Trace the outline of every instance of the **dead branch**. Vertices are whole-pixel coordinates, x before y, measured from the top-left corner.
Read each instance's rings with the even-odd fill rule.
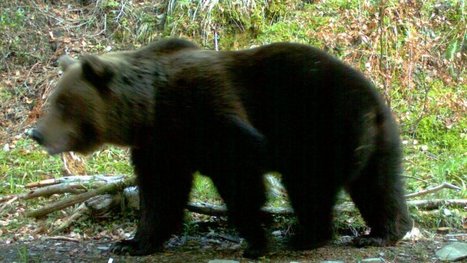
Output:
[[[50,185],[58,184],[60,179],[47,179],[37,182],[29,183],[24,187],[29,188],[42,187]]]
[[[0,203],[6,202],[12,199],[18,198],[17,197],[17,195],[7,195],[3,196],[0,196]]]
[[[122,175],[115,175],[111,176],[105,175],[96,175],[80,176],[76,176],[70,175],[72,176],[67,176],[59,178],[52,179],[48,179],[37,182],[27,184],[25,188],[30,188],[41,187],[49,185],[68,183],[82,183],[80,184],[88,183],[93,185],[98,184],[106,184],[118,182],[122,181],[126,176]]]
[[[13,195],[9,195],[0,197],[0,203],[6,202],[12,199],[19,200],[23,200],[35,198],[40,197],[46,197],[50,196],[54,194],[62,194],[66,193],[77,194],[82,193],[87,191],[87,188],[83,184],[75,183],[68,184],[66,183],[61,184],[57,184],[49,182],[46,183],[42,182],[34,183],[34,185],[40,185],[41,187],[37,189],[30,190],[29,192],[20,194]]]
[[[96,196],[108,193],[111,194],[119,191],[123,191],[123,189],[129,186],[134,184],[134,178],[128,178],[118,182],[105,185],[97,189],[70,197],[45,206],[45,207],[32,211],[26,214],[26,216],[38,218],[46,215],[52,212],[66,208],[75,204],[83,202],[95,196]]]
[[[275,197],[281,197],[283,198],[287,196],[287,194],[286,190],[278,177],[273,175],[274,174],[267,174],[265,177],[265,181],[268,189],[269,189],[271,194]]]
[[[88,214],[89,209],[87,208],[85,204],[81,204],[75,211],[72,215],[65,219],[62,224],[61,224],[50,233],[53,235],[54,235],[58,233],[67,228],[75,222],[80,218]]]
[[[99,195],[92,198],[88,200],[84,203],[90,213],[92,217],[97,217],[101,218],[106,217],[110,214],[111,211],[121,207],[122,199],[120,194],[105,194],[103,195]]]
[[[39,197],[45,197],[50,196],[54,194],[59,194],[68,193],[77,194],[82,193],[86,191],[86,187],[84,185],[76,183],[72,183],[70,184],[62,184],[52,185],[32,190],[27,193],[19,195],[18,198],[21,199],[29,199]]]
[[[64,236],[47,236],[43,238],[46,240],[59,240],[75,242],[80,242],[80,239]]]
[[[436,192],[444,188],[453,189],[458,191],[462,189],[461,188],[456,186],[449,183],[444,182],[444,183],[438,186],[433,187],[417,192],[405,195],[407,197],[405,198],[410,198],[418,196],[420,196]]]
[[[429,210],[435,209],[439,208],[443,206],[466,207],[467,207],[467,199],[434,199],[432,200],[412,200],[408,201],[409,206],[414,206],[420,209]]]
[[[409,206],[416,207],[420,209],[426,210],[430,210],[439,208],[443,206],[458,207],[467,207],[467,199],[449,199],[445,200],[441,199],[435,199],[431,200],[411,200],[407,202]],[[186,207],[188,211],[201,214],[212,216],[227,216],[227,210],[224,206],[214,205],[206,203],[189,203]],[[293,215],[293,209],[289,208],[280,208],[266,207],[261,210],[267,214],[276,215]],[[352,202],[345,202],[335,207],[334,209],[337,213],[350,210],[355,209],[355,207]]]
[[[13,197],[7,200],[6,201],[1,207],[0,205],[0,213],[9,205],[18,199],[17,197],[13,196]]]
[[[226,216],[227,214],[227,209],[225,206],[219,205],[210,204],[202,202],[197,202],[195,203],[191,203],[187,204],[186,208],[191,212],[212,216]]]
[[[0,203],[6,202],[12,199],[18,200],[35,198],[38,197],[46,197],[55,194],[62,194],[66,193],[77,194],[86,192],[87,188],[86,186],[94,188],[109,184],[121,182],[125,177],[122,175],[116,176],[96,175],[91,176],[70,176],[54,179],[48,179],[32,183],[26,185],[26,188],[37,188],[26,193],[3,196],[0,197]]]
[[[129,179],[123,176],[115,176],[95,175],[93,176],[70,176],[57,179],[42,181],[33,185],[46,186],[41,188],[33,190],[25,194],[11,197],[11,196],[0,198],[0,200],[10,200],[8,203],[15,201],[17,199],[26,199],[41,196],[47,196],[56,193],[78,193],[78,194],[45,206],[45,207],[29,212],[26,216],[33,217],[41,217],[47,214],[70,206],[79,203],[84,203],[59,228],[59,230],[68,227],[69,224],[86,213],[93,217],[103,217],[108,215],[112,211],[125,206],[131,210],[139,210],[139,199],[138,190],[133,179]],[[408,201],[408,205],[427,210],[434,209],[444,206],[467,206],[467,199],[450,199],[448,200],[438,199],[432,200],[414,200]],[[217,205],[200,202],[188,203],[186,207],[188,211],[211,216],[227,216],[227,208],[222,205]],[[419,196],[438,191],[444,188],[459,190],[459,187],[453,185],[445,182],[444,184],[415,193],[406,196],[411,197]],[[289,215],[293,214],[292,208],[278,208],[266,207],[262,209],[266,214],[281,215]],[[285,190],[278,182],[276,178],[267,180],[268,188],[272,189],[275,195],[286,195]],[[352,202],[345,202],[335,207],[335,211],[350,211],[356,209]],[[85,189],[84,184],[99,188],[86,192],[82,193]]]

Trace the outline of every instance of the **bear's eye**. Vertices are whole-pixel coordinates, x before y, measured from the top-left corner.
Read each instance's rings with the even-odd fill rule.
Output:
[[[66,107],[64,103],[60,101],[59,100],[56,104],[56,108],[60,111],[62,112],[65,111]]]
[[[67,102],[67,96],[63,95],[57,97],[54,103],[54,108],[59,112],[64,113],[67,109],[66,110]]]

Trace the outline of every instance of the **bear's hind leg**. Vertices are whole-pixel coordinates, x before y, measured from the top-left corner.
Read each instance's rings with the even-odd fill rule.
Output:
[[[370,235],[358,237],[354,240],[354,244],[359,247],[366,246],[382,246],[393,245],[405,235],[412,228],[412,220],[410,219],[406,205],[403,188],[400,176],[401,170],[399,156],[397,152],[385,151],[385,154],[376,152],[370,159],[367,165],[356,180],[352,181],[346,188],[367,224],[371,229]]]
[[[183,220],[184,208],[188,199],[192,181],[192,175],[188,172],[172,161],[165,159],[165,155],[155,156],[152,150],[145,151],[141,150],[132,150],[132,158],[138,182],[140,201],[140,218],[134,239],[124,240],[115,244],[112,248],[112,252],[117,254],[146,255],[153,253],[162,249],[164,242],[169,239],[171,235],[181,228]]]

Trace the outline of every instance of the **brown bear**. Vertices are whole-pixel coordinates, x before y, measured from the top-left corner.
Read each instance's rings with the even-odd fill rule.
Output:
[[[332,210],[338,192],[343,188],[349,193],[371,230],[371,234],[354,239],[356,245],[391,245],[398,241],[411,227],[401,180],[401,146],[397,127],[391,113],[374,87],[362,74],[322,51],[306,45],[290,43],[276,43],[247,50],[218,52],[200,49],[189,41],[177,39],[165,39],[133,51],[112,53],[100,56],[85,55],[78,62],[66,57],[60,59],[64,74],[50,98],[48,111],[30,135],[51,154],[69,151],[87,153],[104,144],[131,146],[131,156],[140,189],[141,215],[134,238],[117,243],[113,248],[113,252],[146,255],[161,249],[164,243],[182,224],[183,212],[192,184],[192,175],[196,170],[210,177],[228,207],[229,218],[248,243],[244,256],[255,258],[265,253],[266,237],[261,225],[260,209],[266,201],[262,175],[269,170],[281,173],[298,221],[298,230],[291,243],[296,249],[309,249],[323,245],[331,238]]]

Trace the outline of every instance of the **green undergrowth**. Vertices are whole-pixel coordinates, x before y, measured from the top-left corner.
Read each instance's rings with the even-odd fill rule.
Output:
[[[31,145],[34,142],[27,140],[20,140],[15,144],[14,148],[6,150],[4,149],[0,151],[0,194],[7,194],[25,191],[24,187],[27,183],[34,182],[61,174],[62,161],[58,158],[50,157],[44,152],[38,150],[35,146]]]
[[[52,178],[56,178],[69,175],[64,168],[63,162],[60,156],[50,156],[31,140],[22,138],[15,142],[13,146],[7,150],[8,146],[4,146],[4,150],[0,150],[0,194],[5,194],[16,193],[25,191],[24,186],[28,183],[37,182],[41,180]],[[97,152],[90,156],[81,156],[84,160],[86,174],[95,174],[116,175],[120,174],[132,176],[132,169],[129,163],[127,150],[114,147],[108,147]]]

